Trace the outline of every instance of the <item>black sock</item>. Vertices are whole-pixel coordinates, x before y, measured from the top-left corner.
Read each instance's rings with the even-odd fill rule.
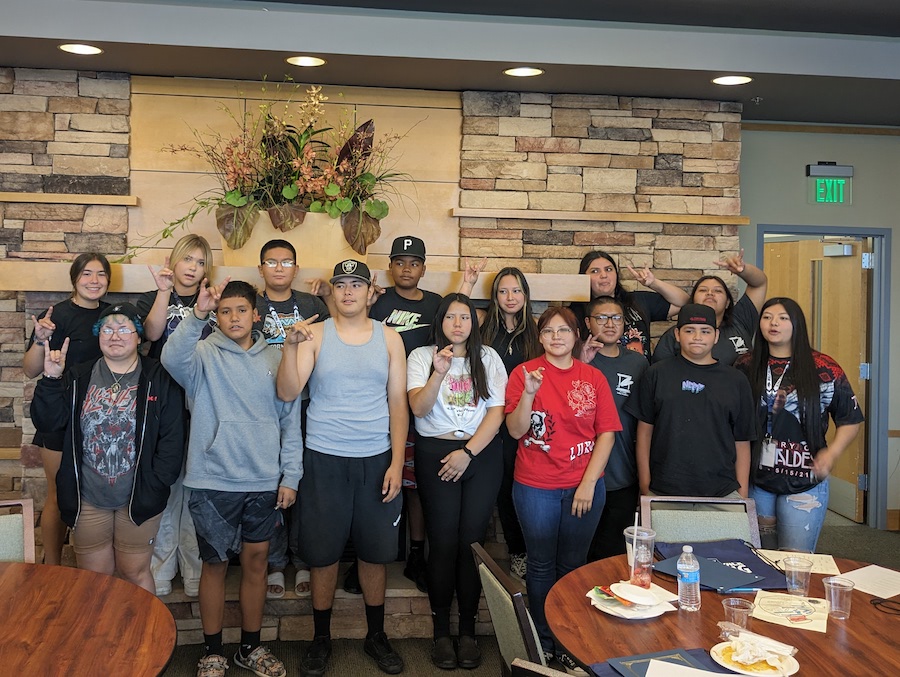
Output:
[[[410,555],[417,551],[424,555],[425,540],[414,540],[410,539]]]
[[[320,610],[313,608],[314,632],[314,637],[326,636],[330,638],[330,625],[332,613],[332,609]]]
[[[242,657],[247,658],[251,652],[259,646],[261,642],[261,630],[253,632],[247,631],[242,628],[241,633],[240,647],[239,650]]]
[[[445,636],[450,636],[450,607],[444,607],[440,608],[432,608],[433,634],[435,640]]]
[[[366,638],[369,638],[384,630],[384,614],[385,608],[384,604],[373,606],[366,604],[365,609],[368,630]]]
[[[476,614],[467,614],[461,611],[459,614],[459,636],[475,636]]]
[[[222,636],[222,630],[214,634],[204,634],[204,655],[224,655],[223,641]]]

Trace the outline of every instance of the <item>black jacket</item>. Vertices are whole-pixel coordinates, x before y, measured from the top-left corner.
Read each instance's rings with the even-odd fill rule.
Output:
[[[184,454],[184,411],[182,390],[156,359],[141,357],[141,370],[136,398],[136,468],[128,509],[130,519],[137,525],[162,512],[166,505],[172,485],[181,473]],[[73,366],[62,379],[42,379],[37,383],[31,408],[32,420],[38,429],[46,431],[65,431],[63,455],[56,481],[59,508],[62,520],[74,528],[81,510],[80,481],[83,453],[83,437],[80,424],[80,413],[90,381],[91,371],[96,361]]]

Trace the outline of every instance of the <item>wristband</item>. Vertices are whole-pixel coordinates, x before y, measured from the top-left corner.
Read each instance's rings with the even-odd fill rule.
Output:
[[[475,456],[473,453],[468,447],[464,445],[461,449],[463,451],[468,455],[470,459],[474,460]]]
[[[51,380],[60,380],[64,377],[61,375],[57,376],[53,376],[46,373],[47,372],[42,372],[42,377]]]
[[[32,342],[35,344],[43,347],[44,346],[46,345],[46,340],[42,340],[36,339]]]

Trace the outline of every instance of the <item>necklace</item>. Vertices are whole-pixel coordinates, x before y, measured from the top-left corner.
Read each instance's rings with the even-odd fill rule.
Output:
[[[110,370],[108,364],[107,367],[115,382],[109,387],[110,392],[114,394],[118,394],[121,388],[120,384],[123,379],[130,373],[137,362],[139,356],[136,356],[134,360],[126,370],[117,377],[115,373]]]

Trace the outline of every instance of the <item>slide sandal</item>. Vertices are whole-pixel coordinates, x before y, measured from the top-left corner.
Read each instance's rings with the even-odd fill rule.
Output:
[[[281,589],[275,592],[274,592],[267,589],[266,598],[269,599],[280,599],[284,597],[285,593],[285,577],[283,571],[277,571],[268,574],[267,579],[267,585]]]

